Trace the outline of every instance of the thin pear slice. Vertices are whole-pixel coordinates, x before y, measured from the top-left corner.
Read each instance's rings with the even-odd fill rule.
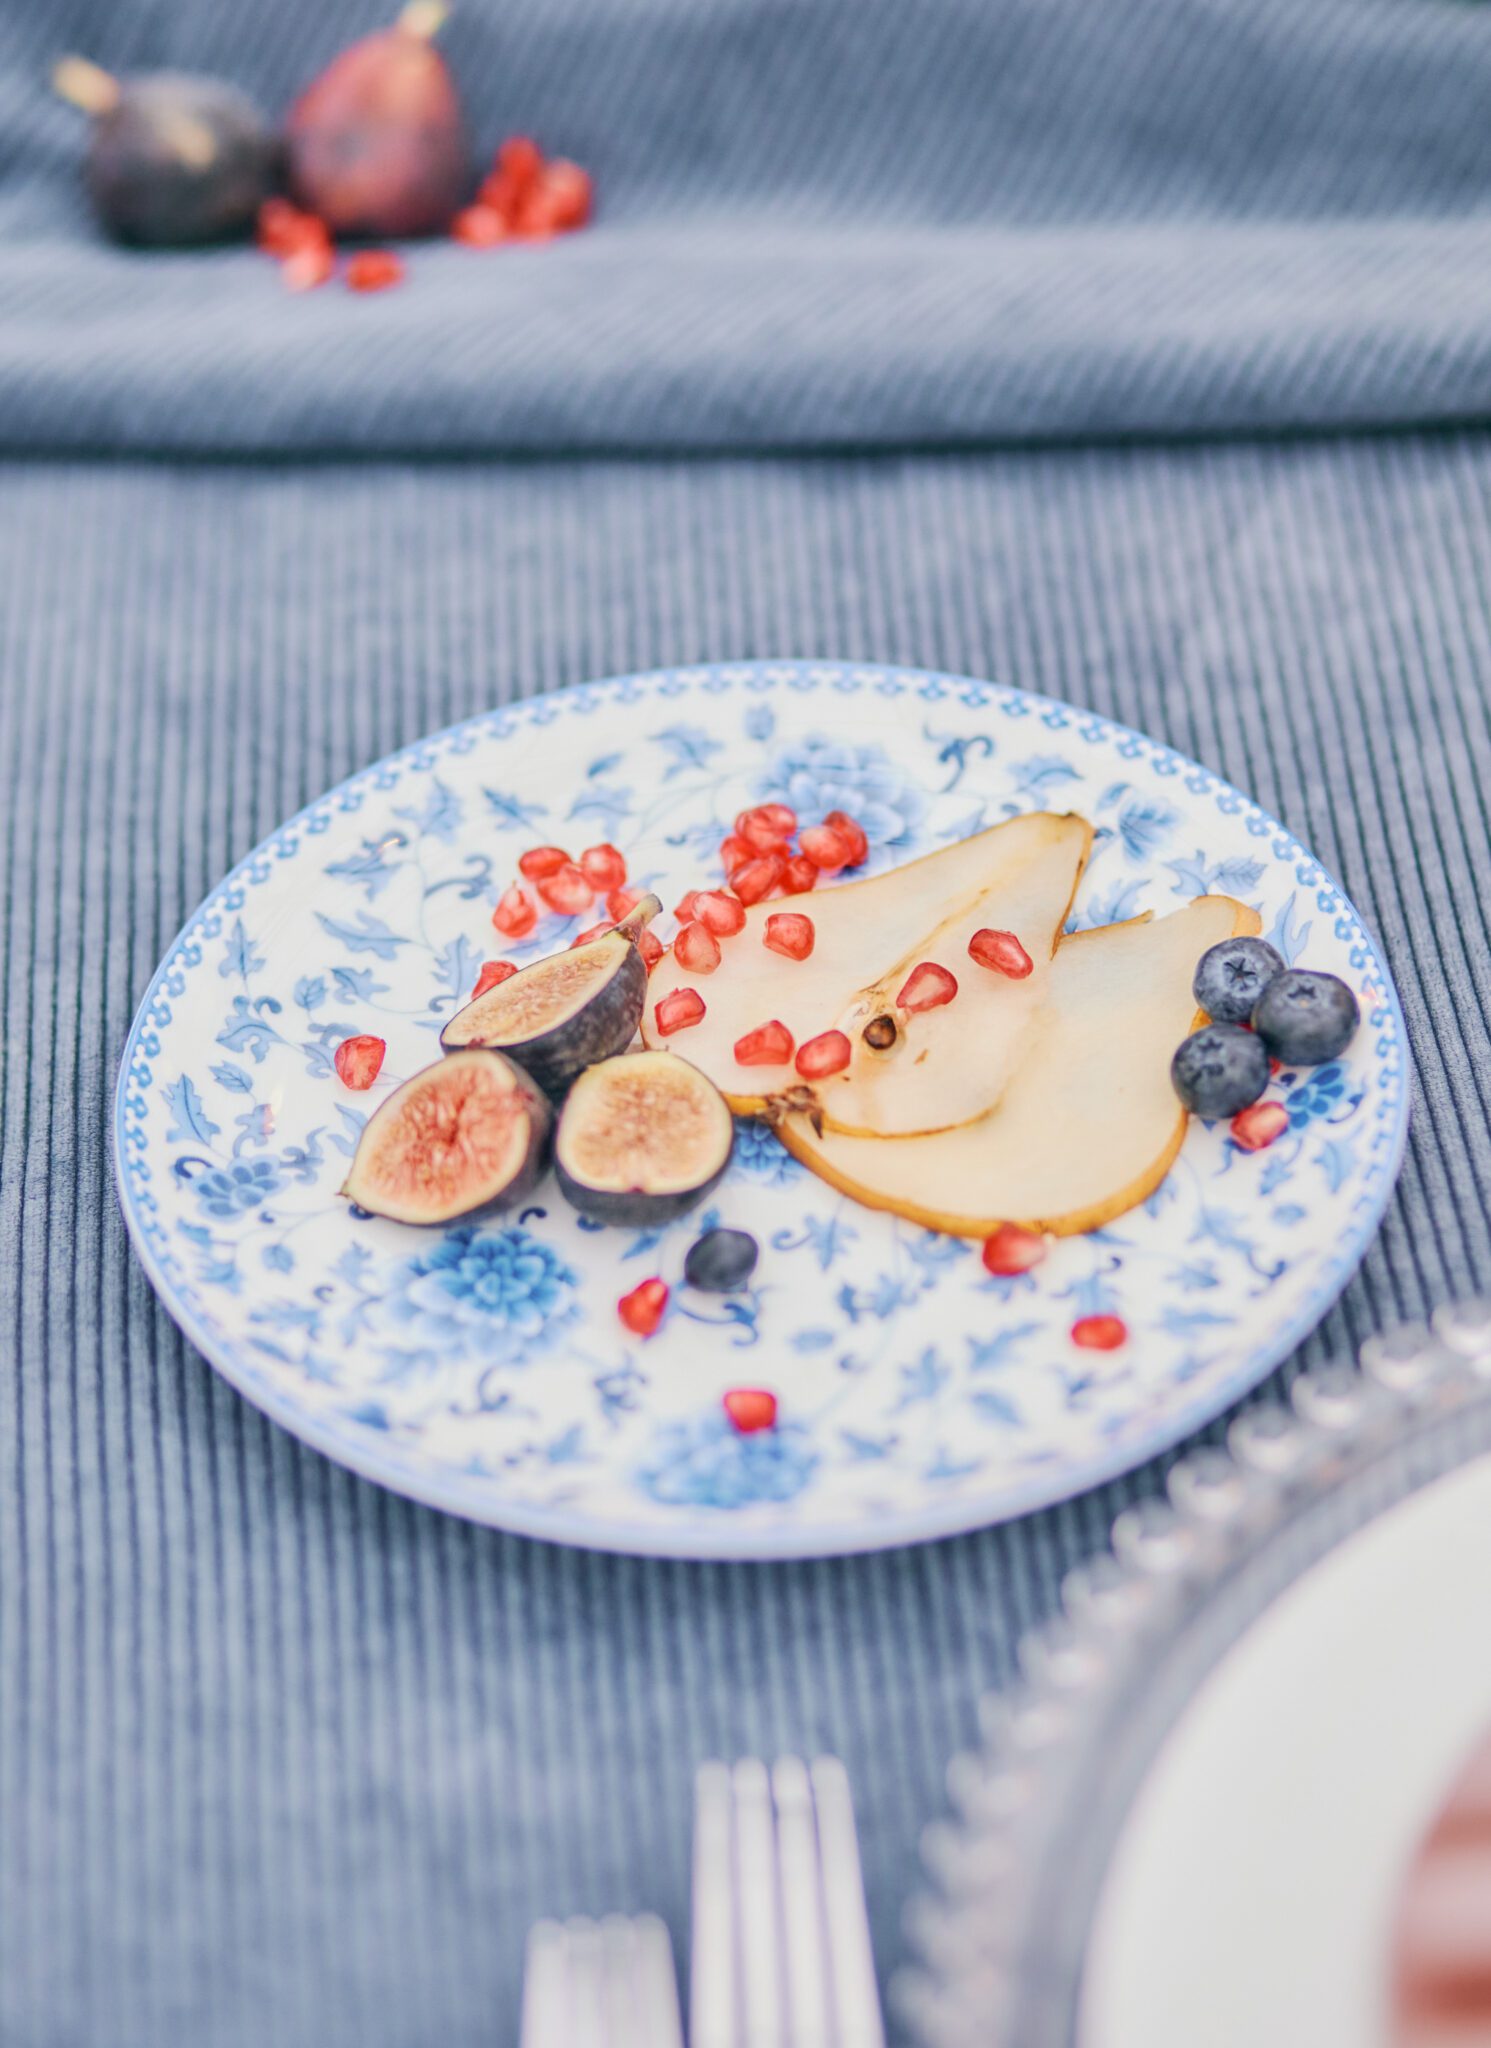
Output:
[[[642,1030],[647,1046],[668,1044],[656,1029],[654,1005],[676,987],[697,987],[707,1012],[678,1048],[716,1083],[736,1113],[758,1113],[783,1094],[816,1109],[831,1126],[857,1132],[905,1134],[947,1128],[984,1114],[997,1100],[1033,1025],[1055,948],[1091,846],[1092,828],[1079,817],[1032,812],[883,874],[749,907],[743,931],[722,941],[722,963],[707,979],[675,966],[671,950],[652,972]],[[741,1067],[734,1058],[735,1042],[772,1018],[785,1024],[797,1045],[835,1027],[848,1034],[854,1057],[844,1073],[808,1088],[789,1061],[772,1067]],[[982,927],[1014,931],[1034,961],[1032,974],[1017,981],[978,965],[967,956],[968,939]],[[908,1014],[894,1003],[913,968],[924,959],[948,967],[959,983],[958,997],[944,1007]],[[791,960],[762,943],[768,917],[800,911],[814,923],[814,948],[807,960]],[[863,1041],[864,1026],[881,1015],[893,1018],[897,1034],[889,1052],[875,1052]]]
[[[857,1200],[949,1234],[983,1238],[1005,1221],[1063,1236],[1095,1229],[1144,1200],[1163,1179],[1184,1140],[1187,1117],[1170,1084],[1170,1060],[1197,1017],[1191,979],[1201,953],[1228,936],[1259,931],[1258,914],[1227,896],[1205,896],[1159,921],[1141,919],[1070,936],[1058,948],[1027,1054],[992,1112],[977,1121],[938,1134],[887,1139],[815,1131],[811,1116],[797,1111],[779,1120],[778,1131],[788,1148],[817,1174]]]

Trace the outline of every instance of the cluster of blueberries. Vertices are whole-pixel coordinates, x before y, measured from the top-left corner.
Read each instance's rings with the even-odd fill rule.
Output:
[[[1199,961],[1193,984],[1196,999],[1212,1021],[1186,1039],[1175,1053],[1170,1072],[1176,1092],[1187,1108],[1205,1119],[1230,1118],[1259,1099],[1269,1082],[1271,1058],[1289,1066],[1317,1066],[1336,1059],[1359,1028],[1360,1012],[1356,996],[1340,978],[1328,973],[1289,968],[1276,949],[1257,937],[1235,937],[1210,948]]]

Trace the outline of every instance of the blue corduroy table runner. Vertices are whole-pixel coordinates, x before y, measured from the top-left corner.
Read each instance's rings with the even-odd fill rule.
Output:
[[[1095,706],[1202,758],[1272,808],[1336,870],[1387,946],[1414,1040],[1418,1099],[1401,1190],[1361,1273],[1302,1356],[1314,1360],[1490,1279],[1491,439],[1491,11],[1424,0],[1041,5],[550,0],[525,12],[472,5],[449,31],[486,139],[523,125],[596,166],[604,223],[560,248],[487,256],[420,250],[401,294],[288,299],[252,254],[130,259],[95,247],[72,197],[70,118],[37,94],[54,47],[79,44],[106,63],[222,65],[275,100],[365,19],[353,10],[71,5],[0,16],[0,724],[0,967],[5,974],[0,1217],[0,2042],[8,2048],[464,2047],[515,2041],[522,1934],[539,1914],[657,1907],[686,1939],[690,1774],[704,1754],[834,1748],[856,1781],[878,1955],[888,1975],[945,1766],[1068,1570],[1160,1468],[1014,1526],[898,1555],[769,1568],[633,1562],[513,1541],[401,1503],[303,1451],[230,1392],[176,1334],[125,1246],[107,1164],[110,1085],[132,1009],[179,920],[228,865],[302,801],[387,749],[481,707],[600,673],[731,655],[825,654],[990,674]],[[1269,429],[1435,421],[1459,431],[1285,440]],[[1075,446],[1156,429],[1196,445]]]

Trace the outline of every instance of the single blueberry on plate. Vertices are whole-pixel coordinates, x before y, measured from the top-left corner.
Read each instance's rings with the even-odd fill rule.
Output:
[[[1233,937],[1211,947],[1202,955],[1194,974],[1193,991],[1197,1001],[1214,1023],[1242,1023],[1250,1019],[1257,1002],[1273,979],[1285,971],[1286,963],[1277,950],[1267,942],[1254,936]]]
[[[693,1243],[685,1257],[684,1274],[686,1283],[701,1290],[713,1292],[730,1292],[745,1286],[755,1268],[759,1254],[758,1242],[747,1232],[726,1228],[716,1228],[705,1232]]]
[[[1290,969],[1272,981],[1259,1000],[1253,1014],[1254,1029],[1272,1055],[1288,1065],[1321,1065],[1336,1058],[1347,1046],[1358,1028],[1361,1015],[1357,998],[1340,978],[1323,972]]]
[[[1229,1118],[1258,1099],[1269,1080],[1269,1055],[1260,1037],[1238,1024],[1209,1024],[1185,1039],[1172,1060],[1171,1077],[1176,1092],[1187,1109],[1206,1119]]]

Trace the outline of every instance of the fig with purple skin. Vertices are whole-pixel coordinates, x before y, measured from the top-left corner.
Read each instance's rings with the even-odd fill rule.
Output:
[[[589,1068],[573,1085],[560,1117],[555,1146],[555,1173],[566,1200],[583,1214],[601,1222],[650,1227],[666,1222],[695,1206],[716,1186],[728,1166],[734,1143],[734,1121],[721,1093],[705,1075],[674,1052],[641,1051],[613,1057]]]
[[[553,1119],[548,1102],[526,1073],[496,1051],[469,1049],[452,1055],[414,1075],[385,1100],[364,1127],[341,1194],[367,1212],[399,1222],[432,1226],[513,1205],[530,1192],[545,1168]]]

